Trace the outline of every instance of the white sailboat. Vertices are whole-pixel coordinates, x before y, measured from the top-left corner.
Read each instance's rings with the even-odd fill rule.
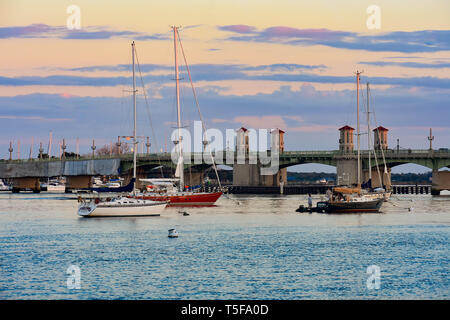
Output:
[[[159,216],[167,205],[168,201],[163,201],[143,200],[124,195],[118,196],[105,194],[100,197],[98,193],[91,196],[85,197],[79,196],[78,199],[79,203],[78,210],[78,215],[84,217],[113,217],[136,216]],[[135,69],[135,44],[133,40],[132,47],[133,83],[134,126],[133,133],[133,180],[136,181],[137,140],[136,131],[136,92]],[[133,195],[137,194],[134,186]]]
[[[138,200],[133,198],[129,198],[125,196],[121,196],[114,198],[95,198],[88,201],[81,200],[78,210],[78,215],[85,217],[115,217],[138,216],[160,216],[167,204],[167,202],[154,201],[148,200]]]

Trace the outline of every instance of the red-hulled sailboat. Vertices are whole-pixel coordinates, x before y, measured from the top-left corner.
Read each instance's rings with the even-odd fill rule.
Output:
[[[146,195],[142,196],[142,199],[157,201],[169,201],[168,206],[213,206],[223,193],[221,192],[181,192],[181,193],[170,195],[172,194],[160,195]]]
[[[173,142],[177,145],[178,159],[175,175],[176,179],[141,179],[142,182],[151,182],[147,188],[147,192],[135,195],[134,197],[140,199],[158,201],[169,201],[169,206],[213,206],[223,193],[221,191],[217,192],[196,192],[186,191],[184,180],[184,163],[181,130],[182,126],[181,122],[180,99],[179,80],[178,59],[177,48],[179,43],[184,56],[183,48],[179,38],[178,27],[173,27],[174,39],[175,63],[176,97],[177,103],[177,116],[178,138]],[[198,103],[187,63],[185,56],[184,58],[189,77],[198,109],[199,109]],[[220,181],[214,159],[211,154],[212,161],[220,187]],[[208,143],[205,138],[204,144],[205,148]],[[206,131],[203,121],[202,120],[203,128]],[[178,182],[178,188],[175,186]]]
[[[141,179],[139,180],[147,185],[146,192],[141,194],[136,195],[136,198],[157,201],[169,201],[169,206],[212,206],[219,199],[223,192],[204,192],[188,191],[180,191],[176,185],[181,179],[166,179],[162,178],[160,179]]]

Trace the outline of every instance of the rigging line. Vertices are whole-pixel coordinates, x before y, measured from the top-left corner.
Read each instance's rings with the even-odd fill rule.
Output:
[[[372,147],[372,150],[369,150],[369,155],[372,151],[373,153],[376,165],[378,177],[379,179],[380,186],[383,186],[382,179],[382,177],[380,171],[377,154],[376,154],[374,146],[374,143],[372,141],[372,136],[369,132],[369,140]]]
[[[369,154],[369,156],[370,158],[370,154],[373,152],[377,170],[380,186],[384,185],[382,183],[382,181],[381,174],[379,169],[378,160],[376,153],[374,148],[368,150]],[[365,106],[366,113],[368,108],[366,100],[367,100],[367,97],[364,96],[364,90],[361,89],[362,98],[363,102],[363,106]],[[369,144],[373,146],[372,141],[371,133],[369,132],[368,131],[369,143]],[[370,121],[370,115],[369,117],[369,123]],[[370,92],[370,88],[369,89],[369,93],[371,93]],[[369,94],[369,99],[370,97],[370,95],[371,94]],[[371,170],[371,168],[368,169]]]
[[[387,173],[387,169],[385,157],[383,148],[380,148],[383,160],[384,166],[384,173],[388,174]],[[375,108],[373,107],[373,111],[375,124],[377,127],[377,128],[379,127],[377,122],[376,117]],[[372,99],[371,90],[369,87],[369,96],[372,107],[373,105],[373,101]],[[381,135],[378,129],[377,132],[377,133],[379,141],[381,142]]]
[[[375,150],[375,148],[371,149],[373,150],[369,150],[369,155],[372,151],[373,152],[376,165],[378,175],[380,184],[381,187],[383,185],[380,171],[377,156]],[[370,134],[369,135],[370,144],[373,146],[372,142],[372,138]],[[368,169],[371,170],[371,168]]]
[[[131,127],[130,125],[131,121],[129,120],[130,114],[130,108],[125,106],[128,102],[127,97],[128,99],[128,95],[125,95],[126,89],[126,85],[122,83],[121,89],[122,87],[122,95],[120,101],[120,115],[121,113],[119,127],[120,131],[126,132],[130,132],[131,131]],[[124,154],[126,151],[127,153],[126,148],[124,144]]]
[[[369,155],[372,151],[373,153],[376,164],[377,172],[380,184],[380,186],[383,186],[382,180],[382,176],[380,172],[377,155],[375,151],[374,145],[372,142],[372,137],[370,132],[368,132],[369,138],[370,141],[368,142],[372,145],[373,149],[371,150],[369,150]],[[375,118],[375,113],[372,102],[371,98],[371,94],[370,92],[371,88],[369,86],[369,91],[368,95],[370,102],[373,111],[369,113],[373,113],[373,114]],[[367,105],[366,101],[367,97],[362,101],[366,104],[364,105]],[[381,150],[382,154],[384,154],[382,148]],[[383,160],[385,164],[385,162],[384,157],[383,155]],[[362,91],[363,96],[364,95],[364,91]],[[370,115],[369,117],[369,123],[370,121]],[[379,126],[375,123],[377,127]],[[380,133],[377,130],[378,134]],[[367,107],[366,110],[367,112]]]
[[[180,36],[178,32],[178,30],[176,30],[177,33],[180,46],[184,60],[186,68],[188,74],[192,89],[197,108],[204,132],[204,137],[205,141],[207,141],[206,132],[206,128],[205,123],[203,119],[202,113],[201,113],[196,93],[191,76],[190,69],[185,55]],[[211,157],[212,162],[216,175],[219,184],[219,188],[222,188],[214,158],[212,153],[211,148],[209,148],[209,152]],[[206,144],[205,147],[206,149]]]
[[[137,51],[135,48],[135,53],[137,62],[138,70],[140,78],[144,96],[145,102],[147,107],[146,109],[149,120],[150,125],[153,137],[154,137],[156,150],[158,150],[158,145],[154,129],[152,122],[152,119],[150,113],[150,109],[147,97],[145,86],[143,80],[141,71],[140,67],[140,63],[138,57]],[[163,170],[161,165],[161,161],[159,156],[157,152],[157,157],[161,172],[162,177],[164,177]]]
[[[370,132],[368,132],[369,138],[369,143],[372,147],[371,151],[370,149],[369,152],[369,156],[372,151],[373,153],[376,165],[380,186],[383,186],[382,179],[382,178],[379,167],[377,154],[376,154],[374,146],[374,143],[372,143],[372,137]],[[370,100],[370,87],[368,93]],[[369,123],[370,121],[370,113],[369,115]],[[374,111],[370,112],[373,113]],[[367,100],[367,97],[366,98]],[[367,109],[366,110],[367,112]],[[370,169],[371,171],[371,168]]]

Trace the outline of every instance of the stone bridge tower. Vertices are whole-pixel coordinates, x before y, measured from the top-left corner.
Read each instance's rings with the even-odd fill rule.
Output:
[[[339,128],[340,133],[339,140],[339,150],[341,154],[346,157],[342,159],[337,160],[337,169],[336,167],[337,176],[336,185],[352,185],[357,183],[357,167],[358,169],[357,159],[354,155],[354,147],[353,138],[355,129],[347,125]]]
[[[339,129],[340,133],[339,144],[339,150],[344,153],[353,152],[354,148],[353,137],[353,133],[355,129],[347,125],[345,126],[344,126]]]
[[[283,181],[285,185],[287,181],[287,168],[280,169],[275,175],[261,175],[261,171],[262,165],[259,161],[259,156],[257,163],[250,163],[248,158],[250,150],[249,141],[249,130],[243,127],[238,129],[236,135],[236,148],[237,156],[245,156],[245,163],[235,163],[233,166],[233,185],[238,186],[279,186],[281,181]],[[276,150],[280,152],[284,152],[284,131],[277,128],[271,131],[270,146],[272,153]]]
[[[378,128],[373,129],[374,135],[374,146],[375,150],[382,150],[380,149],[387,150],[388,148],[388,144],[387,133],[389,130],[381,126],[377,127]]]

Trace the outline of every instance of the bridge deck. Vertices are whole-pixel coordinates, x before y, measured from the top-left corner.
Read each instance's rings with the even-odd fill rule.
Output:
[[[127,171],[132,167],[132,154],[125,154],[91,158],[69,159],[62,160],[58,159],[47,159],[41,160],[37,159],[27,160],[0,160],[0,178],[43,177],[89,175],[118,175]],[[391,167],[406,163],[414,163],[428,167],[434,170],[444,167],[450,167],[450,153],[449,149],[441,150],[394,150],[390,149],[383,152],[387,165]],[[336,166],[337,161],[341,159],[357,159],[356,151],[352,153],[344,153],[334,150],[326,151],[287,151],[279,154],[279,168],[305,163],[319,163]],[[153,167],[160,165],[175,167],[171,153],[162,153],[158,154],[138,154],[138,166],[146,165]],[[184,156],[186,167],[198,165],[206,166],[211,165],[210,153],[189,153]],[[230,155],[219,151],[215,156],[216,163],[232,166],[239,162],[236,153]],[[361,153],[363,168],[367,166],[368,151],[364,149]],[[255,159],[260,155],[255,152],[251,152],[249,156]],[[377,158],[381,161],[383,154],[377,150]],[[270,151],[265,157],[271,157]],[[371,165],[375,166],[374,160]]]

